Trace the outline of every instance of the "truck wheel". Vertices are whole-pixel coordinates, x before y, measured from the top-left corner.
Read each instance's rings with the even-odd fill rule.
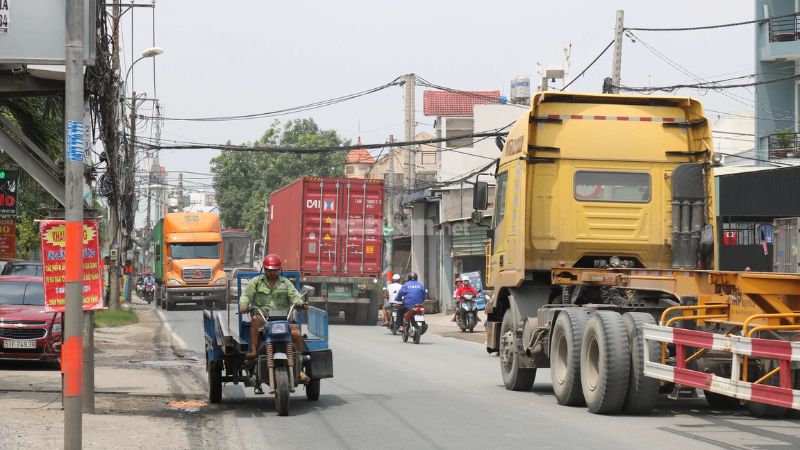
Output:
[[[506,389],[516,391],[525,391],[530,390],[535,379],[536,372],[536,368],[522,368],[517,350],[515,326],[511,310],[507,310],[504,315],[501,326],[501,336],[499,348],[499,352],[502,378]]]
[[[587,320],[586,314],[582,311],[575,309],[564,309],[559,314],[554,325],[551,341],[550,356],[552,386],[558,403],[567,406],[583,406],[585,402],[581,386],[581,368],[580,364],[581,344]]]
[[[222,373],[222,365],[217,362],[210,362],[208,365],[209,403],[215,404],[220,403],[222,398],[222,383],[221,379]]]
[[[164,299],[165,308],[168,312],[175,309],[175,307],[174,303],[170,301],[170,297],[168,292],[165,292]]]
[[[382,305],[377,293],[370,293],[370,303],[368,308],[367,319],[365,325],[372,326],[377,325],[379,319],[378,316]]]
[[[594,311],[587,322],[581,345],[581,383],[584,396],[589,411],[596,414],[612,414],[620,411],[625,400],[628,386],[630,367],[630,349],[624,321],[618,313],[611,311]]]
[[[788,408],[762,403],[752,401],[747,404],[747,408],[752,416],[759,418],[772,419],[778,419],[783,417],[788,410]],[[764,360],[760,371],[756,371],[756,374],[750,374],[749,377],[752,380],[758,379],[776,367],[774,362]],[[774,376],[764,382],[765,385],[776,385],[776,383],[778,376]]]
[[[309,401],[317,401],[320,395],[320,391],[321,379],[313,379],[306,384],[306,396]]]
[[[630,347],[630,361],[629,382],[625,401],[622,410],[628,414],[646,414],[653,408],[657,399],[661,383],[656,379],[647,377],[644,374],[644,348],[645,344],[642,327],[646,324],[656,324],[653,316],[647,313],[635,312],[629,312],[622,316],[625,325]],[[651,361],[655,361],[659,352],[659,345],[655,342],[649,342],[648,348]]]
[[[287,368],[282,366],[274,368],[274,374],[276,386],[275,387],[275,404],[276,410],[279,416],[287,416],[289,412],[289,385]]]

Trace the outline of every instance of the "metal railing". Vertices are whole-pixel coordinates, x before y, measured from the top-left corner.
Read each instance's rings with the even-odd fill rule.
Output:
[[[797,133],[781,133],[768,136],[768,157],[770,160],[777,159],[800,158],[800,135]]]
[[[800,16],[795,16],[793,17],[787,17],[772,19],[769,22],[769,42],[779,42],[800,40]]]

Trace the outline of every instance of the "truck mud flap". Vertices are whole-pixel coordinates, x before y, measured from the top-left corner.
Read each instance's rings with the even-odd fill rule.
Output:
[[[329,348],[325,350],[309,351],[310,361],[306,364],[309,372],[308,375],[313,379],[333,378],[333,371],[332,352]]]

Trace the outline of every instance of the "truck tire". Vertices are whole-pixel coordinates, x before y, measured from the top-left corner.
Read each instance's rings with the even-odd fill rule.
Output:
[[[645,360],[644,349],[645,345],[642,328],[646,324],[655,325],[655,320],[651,314],[639,312],[629,312],[622,316],[625,325],[630,347],[630,367],[628,388],[625,401],[622,408],[624,413],[639,415],[648,413],[654,406],[659,393],[660,383],[657,379],[646,377],[644,373],[644,366]],[[648,344],[649,356],[655,361],[659,354],[659,346],[655,341]]]
[[[739,399],[715,393],[707,390],[703,390],[706,401],[711,408],[725,410],[734,410],[741,409],[742,405]]]
[[[778,419],[782,418],[786,415],[788,408],[762,403],[750,401],[747,405],[747,408],[751,415],[758,418],[771,419]],[[750,373],[748,378],[755,380],[761,377],[776,367],[775,363],[771,361],[767,362],[766,359],[761,369],[754,374]],[[776,376],[774,376],[762,383],[765,385],[776,385]]]
[[[499,352],[502,378],[506,389],[516,391],[525,391],[530,390],[535,379],[536,372],[536,368],[524,368],[520,367],[520,357],[517,351],[516,334],[514,330],[515,326],[511,310],[506,310],[501,326],[501,336]]]
[[[165,309],[168,311],[174,310],[175,306],[173,302],[171,302],[170,297],[168,291],[165,291],[164,299]]]
[[[320,379],[313,379],[307,383],[305,388],[307,400],[312,401],[317,401],[320,395],[321,381]]]
[[[208,362],[208,373],[209,395],[209,402],[213,404],[217,404],[221,402],[222,398],[222,383],[221,379],[222,375],[222,365],[217,362]]]
[[[581,345],[581,386],[589,411],[596,414],[613,414],[620,411],[625,401],[628,385],[630,366],[630,349],[624,321],[618,313],[611,311],[595,311],[589,318],[587,322]]]
[[[289,400],[290,394],[287,367],[284,366],[274,367],[275,387],[275,404],[276,410],[279,416],[287,416],[289,412]]]
[[[586,325],[587,317],[583,311],[572,308],[561,310],[554,324],[551,340],[550,359],[550,369],[552,385],[558,404],[568,406],[583,406],[585,402],[581,386],[580,361],[582,339]]]
[[[382,306],[377,293],[371,291],[370,296],[370,302],[368,307],[367,318],[365,325],[372,326],[377,325],[379,319],[378,316],[381,306]]]

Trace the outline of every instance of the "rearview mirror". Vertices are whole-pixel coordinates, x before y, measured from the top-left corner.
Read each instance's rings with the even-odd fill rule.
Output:
[[[304,294],[312,294],[315,292],[315,288],[313,286],[305,285],[302,288],[303,295]]]
[[[473,196],[473,209],[477,211],[483,211],[487,209],[488,205],[488,183],[486,182],[477,181],[475,184]]]

